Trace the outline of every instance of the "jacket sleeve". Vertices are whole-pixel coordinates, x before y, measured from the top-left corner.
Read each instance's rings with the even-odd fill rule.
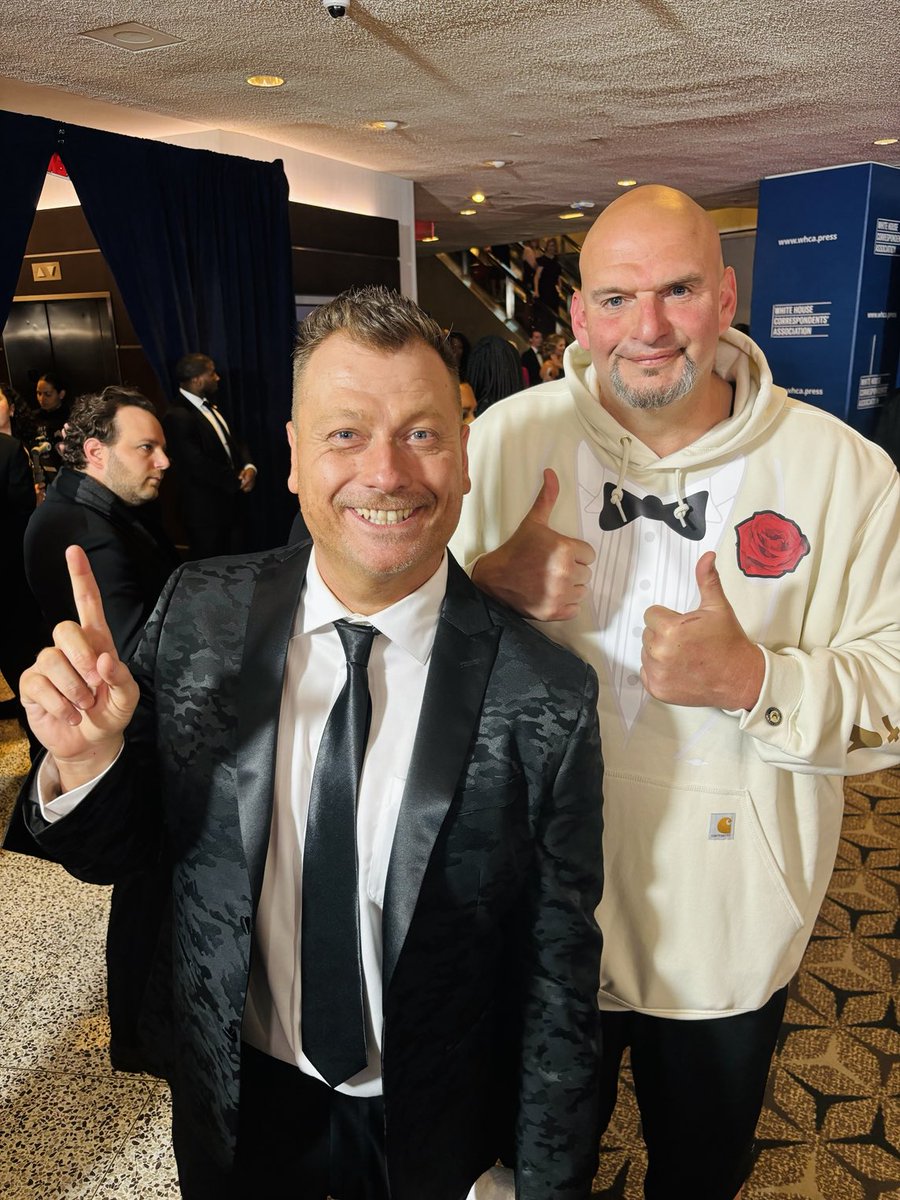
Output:
[[[897,765],[900,754],[900,522],[900,480],[895,469],[858,530],[846,562],[828,567],[839,578],[830,637],[824,638],[814,629],[795,647],[762,646],[767,666],[759,699],[753,710],[735,715],[743,732],[753,737],[758,755],[769,764],[795,772],[854,775]],[[826,586],[813,580],[810,587]]]
[[[598,1082],[600,1030],[597,1002],[601,937],[594,915],[602,890],[602,763],[597,716],[597,678],[592,668],[586,667],[581,707],[551,788],[542,805],[536,855],[528,897],[523,910],[523,1000],[520,1091],[516,1133],[516,1200],[587,1200],[597,1168],[600,1134],[598,1116]]]

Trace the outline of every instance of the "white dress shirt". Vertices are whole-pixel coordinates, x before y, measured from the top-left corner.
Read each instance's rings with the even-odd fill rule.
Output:
[[[242,1035],[249,1044],[317,1078],[321,1077],[303,1052],[300,1024],[300,942],[303,849],[313,768],[327,717],[346,679],[346,658],[333,621],[354,617],[326,587],[318,571],[313,550],[287,656],[276,757],[274,803],[264,878],[257,916],[249,990]],[[435,575],[415,592],[381,612],[362,619],[378,628],[368,665],[372,713],[370,733],[360,781],[357,816],[357,844],[361,949],[367,1013],[368,1067],[336,1090],[361,1096],[381,1094],[382,992],[382,911],[389,858],[416,732],[438,617],[446,589],[447,555]]]
[[[179,388],[180,393],[204,418],[214,430],[218,439],[221,443],[233,465],[232,454],[223,427],[231,432],[224,417],[219,413],[217,418],[206,405],[204,398],[198,397],[183,388]]]

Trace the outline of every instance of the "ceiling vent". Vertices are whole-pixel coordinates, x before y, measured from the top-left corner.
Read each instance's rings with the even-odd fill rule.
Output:
[[[183,39],[136,22],[130,22],[108,27],[83,32],[80,36],[92,39],[135,53],[181,43]]]

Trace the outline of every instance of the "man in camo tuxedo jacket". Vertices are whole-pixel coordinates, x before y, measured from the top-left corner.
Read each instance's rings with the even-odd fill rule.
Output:
[[[266,1179],[292,1177],[304,1199],[459,1200],[499,1156],[514,1166],[519,1200],[587,1200],[597,1163],[598,978],[600,937],[593,915],[601,889],[600,755],[595,672],[477,590],[445,551],[468,481],[456,383],[439,329],[409,301],[380,289],[363,289],[318,310],[298,337],[291,475],[315,544],[184,565],[166,588],[129,671],[108,652],[99,600],[77,551],[68,551],[81,624],[59,627],[56,643],[22,679],[29,718],[51,752],[26,790],[21,816],[42,847],[82,880],[109,883],[161,851],[172,875],[170,924],[160,944],[144,1024],[147,1046],[172,1084],[174,1140],[183,1195],[194,1200],[264,1194]],[[280,788],[290,656],[315,587],[378,627],[384,613],[443,578],[435,607],[435,629],[378,911],[381,1014],[368,1012],[380,1067],[366,1097],[333,1092],[303,1065],[302,1048],[272,1056],[273,1033],[254,1025],[261,1004],[251,981],[267,953],[270,984],[279,967],[260,929],[274,916],[268,892],[285,799]],[[377,1168],[359,1158],[352,1138],[341,1143],[341,1162],[307,1179],[307,1149],[317,1120],[275,1091],[257,1090],[248,1106],[248,1039],[276,1085],[317,1089],[333,1124],[340,1106],[374,1106]],[[412,700],[398,720],[376,717],[376,654],[368,668],[374,713],[366,761],[416,715]],[[300,677],[300,709],[310,680]],[[73,698],[82,721],[71,725]]]

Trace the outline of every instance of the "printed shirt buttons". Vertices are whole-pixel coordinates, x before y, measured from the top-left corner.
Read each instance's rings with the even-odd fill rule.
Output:
[[[783,716],[781,710],[775,707],[769,707],[764,714],[764,719],[770,726],[777,727],[783,722]]]

